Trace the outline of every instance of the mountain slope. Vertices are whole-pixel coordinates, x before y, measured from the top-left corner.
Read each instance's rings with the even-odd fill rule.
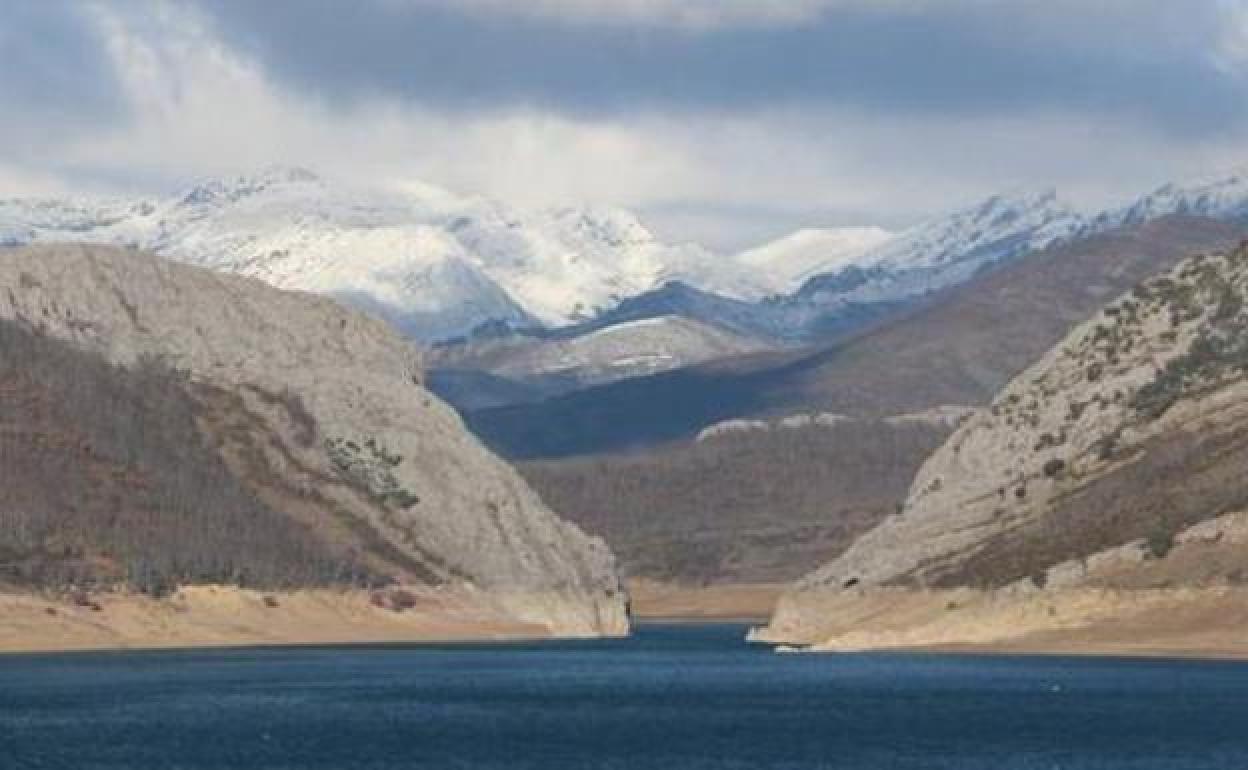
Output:
[[[517,326],[570,324],[612,307],[622,298],[640,293],[673,278],[694,276],[720,287],[733,285],[734,280],[708,271],[714,260],[697,246],[671,246],[656,239],[630,212],[594,206],[525,214],[484,199],[459,197],[428,186],[391,190],[339,188],[305,170],[279,167],[235,179],[206,181],[173,198],[149,202],[81,202],[50,200],[0,200],[0,242],[13,245],[43,241],[91,241],[133,245],[190,263],[260,278],[274,285],[338,296],[387,317],[410,335],[427,340],[457,336],[484,322],[499,321]]]
[[[1054,190],[1032,193],[995,195],[977,204],[913,227],[888,241],[859,260],[861,266],[878,265],[894,269],[932,268],[970,262],[976,264],[999,261],[1042,248],[1068,238],[1079,230],[1083,220],[1075,210],[1060,201]]]
[[[814,331],[821,325],[818,319],[833,316],[843,307],[902,302],[966,282],[979,272],[1068,239],[1087,228],[1082,216],[1060,201],[1052,190],[1043,193],[994,196],[982,202],[911,227],[848,262],[842,268],[810,277],[786,303],[790,312],[810,316],[803,324]]]
[[[856,420],[834,415],[800,415],[776,421],[741,421],[709,427],[697,441],[634,452],[522,463],[517,468],[555,511],[608,540],[617,554],[622,573],[629,577],[691,585],[757,583],[786,583],[841,553],[855,538],[897,509],[920,462],[942,442],[956,422],[921,416],[883,420]]]
[[[715,263],[714,273],[733,277],[743,271],[757,274],[752,283],[771,283],[773,290],[765,293],[740,287],[735,291],[721,292],[705,275],[686,281],[676,280],[632,297],[581,328],[592,329],[613,323],[665,315],[679,315],[747,334],[791,341],[827,340],[849,333],[915,305],[934,292],[966,282],[978,273],[1069,238],[1088,229],[1083,219],[1049,192],[1035,195],[995,196],[976,205],[921,223],[893,236],[875,227],[804,231]],[[790,287],[786,293],[775,290],[780,284]],[[802,272],[805,279],[797,286],[792,285]]]
[[[814,275],[834,272],[857,263],[862,257],[891,239],[894,234],[878,227],[804,228],[803,229],[735,255],[735,261],[747,268],[764,274],[760,279],[767,281],[767,287],[773,294],[789,294]]]
[[[1090,222],[1092,229],[1135,224],[1168,215],[1197,216],[1248,224],[1248,169],[1227,175],[1180,183],[1169,183],[1118,210],[1107,211]]]
[[[486,323],[504,323],[515,328],[580,326],[584,332],[612,323],[674,313],[742,333],[792,339],[826,336],[879,317],[892,306],[968,279],[975,271],[1061,239],[1083,222],[1052,195],[1002,196],[909,229],[895,237],[875,227],[808,230],[740,254],[717,256],[693,244],[674,245],[661,242],[630,212],[596,205],[524,213],[481,198],[460,197],[424,184],[395,190],[341,188],[303,169],[275,167],[254,175],[203,182],[174,197],[153,201],[0,200],[0,243],[87,241],[133,245],[190,263],[260,278],[274,285],[333,295],[387,318],[407,334],[429,342],[461,336]],[[695,290],[683,296],[669,288],[681,286]]]
[[[920,600],[954,601],[949,592],[989,592],[1001,606],[1042,602],[1051,596],[1111,594],[1111,599],[1075,622],[1108,625],[1120,614],[1130,617],[1137,591],[1150,609],[1168,591],[1189,590],[1188,601],[1218,600],[1244,580],[1248,538],[1242,537],[1248,502],[1242,474],[1248,448],[1248,244],[1223,254],[1191,257],[1168,272],[1144,282],[1080,326],[1002,390],[989,408],[967,422],[925,463],[915,479],[904,509],[858,540],[845,554],[801,581],[781,605],[768,633],[773,637],[846,644],[887,627],[895,642],[914,643],[937,625],[951,642],[958,632],[952,621],[914,623]],[[849,635],[842,619],[828,620],[820,604],[874,599],[892,602],[895,609]],[[1009,637],[1044,628],[1031,620],[1020,629],[963,628],[967,641],[995,632]],[[1070,621],[1053,614],[1048,630],[1060,630]]]
[[[70,245],[0,251],[0,319],[141,375],[144,366],[157,366],[183,391],[173,396],[195,406],[195,421],[205,446],[212,447],[247,498],[309,530],[324,553],[351,554],[372,572],[403,584],[454,589],[481,605],[560,634],[620,633],[627,625],[610,554],[602,543],[552,515],[512,470],[486,452],[466,433],[456,415],[421,386],[418,354],[383,323],[316,296],[276,290],[256,281],[176,264],[144,253],[108,247]],[[146,420],[159,419],[140,410],[121,447],[144,440]],[[0,497],[0,506],[15,511],[22,501]],[[115,504],[123,512],[130,503],[121,496]],[[166,509],[158,505],[151,515],[164,517]],[[133,465],[122,455],[122,470]]]
[[[1034,253],[939,296],[905,316],[817,352],[763,355],[727,360],[588,389],[540,403],[472,411],[465,416],[474,431],[502,453],[518,457],[560,456],[607,451],[691,437],[709,424],[736,417],[820,410],[857,416],[884,416],[950,404],[982,404],[1017,372],[1108,299],[1147,276],[1173,265],[1182,254],[1225,247],[1237,240],[1239,228],[1209,219],[1172,217],[1087,238]]]
[[[614,324],[580,335],[568,337],[513,334],[497,339],[484,339],[436,347],[427,354],[430,368],[437,369],[443,381],[450,373],[466,371],[481,372],[549,395],[672,369],[721,357],[739,355],[765,349],[768,343],[680,317],[663,316],[644,320]]]

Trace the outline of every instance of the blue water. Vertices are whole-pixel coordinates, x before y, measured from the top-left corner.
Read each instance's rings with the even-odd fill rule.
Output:
[[[895,655],[783,656],[741,644],[741,626],[642,626],[630,640],[539,644],[86,654],[0,657],[0,767],[130,770],[471,768],[958,768],[991,770],[1248,768],[1248,666],[1232,663]]]

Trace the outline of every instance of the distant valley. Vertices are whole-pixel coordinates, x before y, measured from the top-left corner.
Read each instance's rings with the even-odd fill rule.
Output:
[[[588,208],[527,212],[426,187],[387,191],[342,189],[309,172],[276,167],[253,177],[207,182],[165,201],[116,203],[14,200],[0,203],[0,233],[8,244],[98,240],[146,248],[181,261],[327,295],[381,317],[424,346],[424,382],[461,411],[466,426],[508,460],[552,509],[609,542],[627,579],[690,587],[781,585],[845,554],[862,536],[894,517],[923,462],[1017,374],[1112,298],[1192,254],[1226,251],[1248,232],[1248,180],[1235,174],[1209,183],[1166,186],[1119,209],[1097,214],[1079,213],[1050,193],[997,196],[897,233],[867,227],[807,230],[731,256],[660,241],[627,211]]]

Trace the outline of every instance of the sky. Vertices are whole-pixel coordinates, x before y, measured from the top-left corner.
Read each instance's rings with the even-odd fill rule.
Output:
[[[1172,179],[1214,174],[1248,166],[1248,0],[391,0],[7,0],[0,4],[0,195],[153,195],[171,193],[204,177],[244,173],[274,164],[300,165],[349,183],[396,185],[418,181],[529,207],[593,203],[631,207],[664,237],[734,250],[802,227],[854,225],[901,227],[997,192],[1053,187],[1074,205],[1091,209],[1114,205]]]

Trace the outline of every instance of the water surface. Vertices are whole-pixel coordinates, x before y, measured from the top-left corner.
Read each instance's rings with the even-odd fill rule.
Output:
[[[236,770],[391,770],[399,768],[810,768],[1019,770],[1248,769],[1248,664],[1204,662],[906,655],[784,656],[742,644],[743,627],[732,625],[652,625],[628,640],[530,644],[77,654],[0,657],[0,768]]]

